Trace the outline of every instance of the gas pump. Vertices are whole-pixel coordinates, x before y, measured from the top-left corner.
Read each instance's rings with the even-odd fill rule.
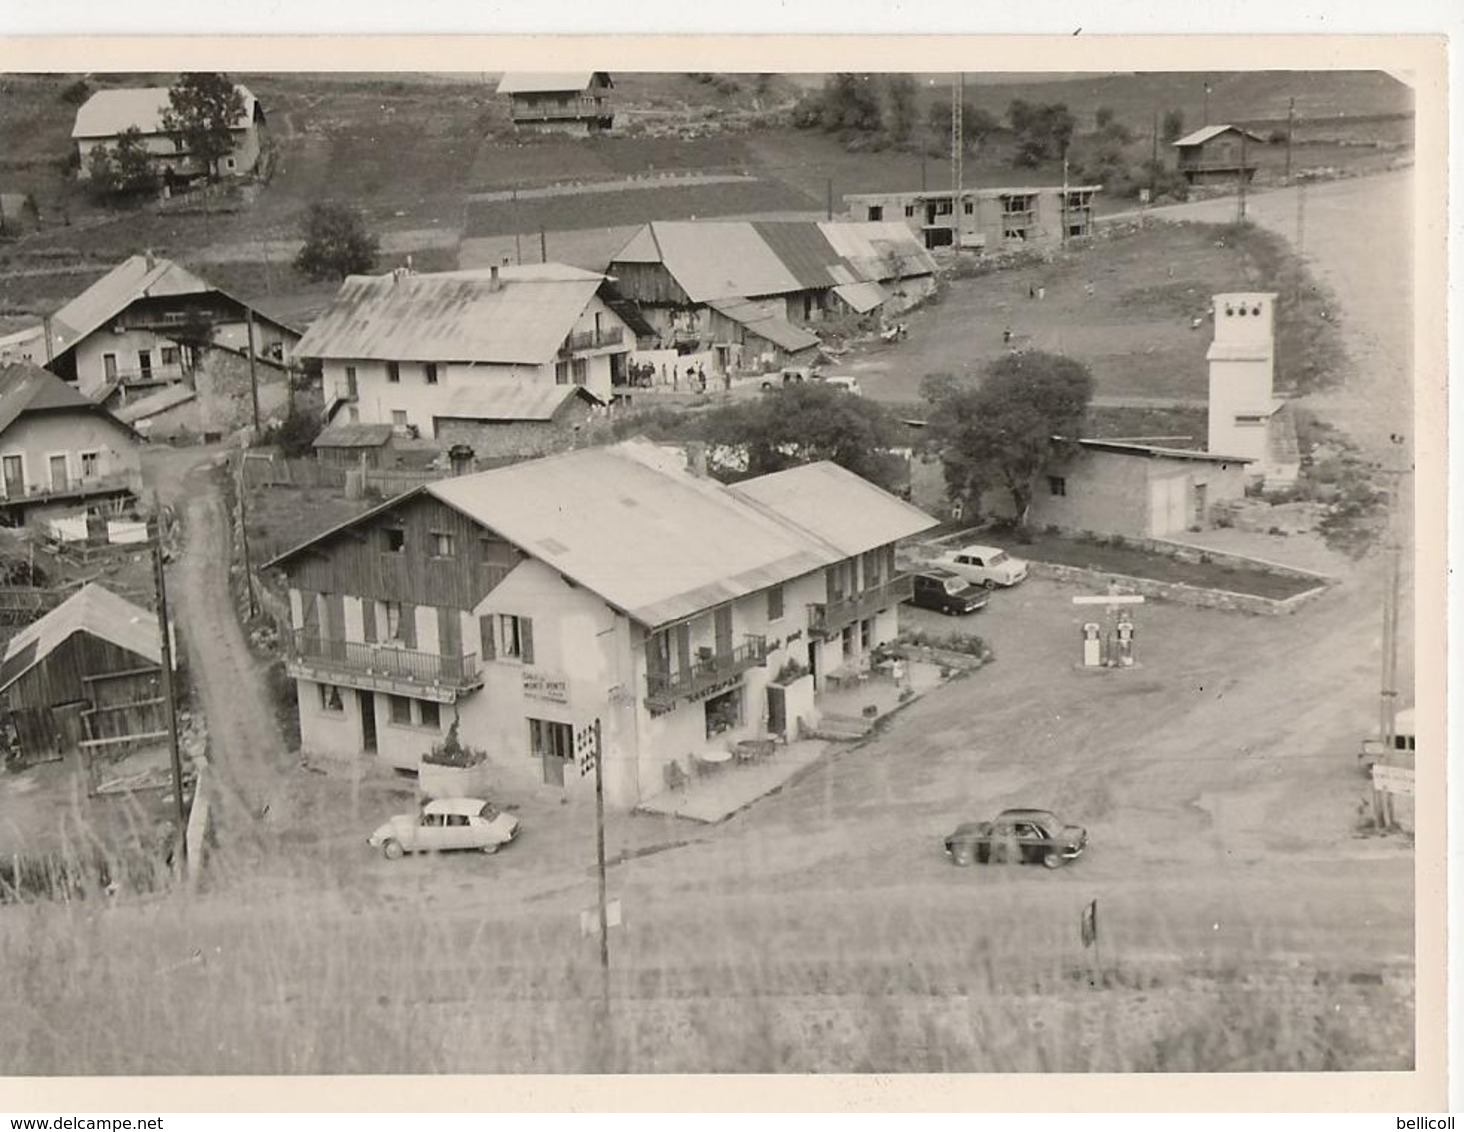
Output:
[[[1120,612],[1115,632],[1119,666],[1124,667],[1132,666],[1134,662],[1134,647],[1135,627],[1127,610]]]
[[[1100,667],[1103,662],[1102,651],[1101,626],[1095,622],[1087,622],[1082,627],[1083,666],[1088,667]]]

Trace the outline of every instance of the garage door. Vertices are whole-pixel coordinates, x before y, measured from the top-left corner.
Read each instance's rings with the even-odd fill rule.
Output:
[[[1187,480],[1184,476],[1151,481],[1150,532],[1151,537],[1163,537],[1186,530]]]

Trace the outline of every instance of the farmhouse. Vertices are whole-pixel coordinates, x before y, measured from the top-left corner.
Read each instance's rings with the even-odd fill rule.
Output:
[[[812,327],[831,318],[899,313],[934,291],[935,263],[901,225],[781,221],[653,222],[640,229],[612,260],[608,269],[622,295],[636,303],[664,346],[690,353],[711,352],[720,372],[762,372],[783,366],[819,344]]]
[[[613,124],[613,109],[610,92],[614,85],[608,72],[538,73],[507,73],[500,80],[496,92],[509,97],[511,118],[516,129],[586,136],[611,129]]]
[[[843,197],[853,221],[898,223],[916,235],[925,249],[952,247],[990,251],[1036,246],[1057,246],[1067,239],[1088,236],[1093,230],[1093,200],[1101,185],[962,189],[958,203],[954,190],[850,194]]]
[[[140,439],[133,429],[44,369],[27,362],[0,363],[0,523],[19,527],[34,518],[54,519],[113,509],[134,499],[141,488]]]
[[[187,180],[210,172],[184,148],[184,143],[167,132],[163,120],[170,107],[169,90],[165,87],[97,91],[78,110],[72,132],[79,162],[78,175],[83,181],[90,176],[89,159],[95,147],[115,148],[120,135],[133,128],[140,133],[140,141],[161,176]],[[232,130],[235,148],[218,162],[218,173],[228,176],[242,176],[253,171],[259,160],[267,128],[263,107],[245,86],[235,85],[243,101],[243,112]]]
[[[17,634],[8,644],[0,668],[0,690],[26,762],[44,761],[91,752],[117,753],[126,747],[167,737],[160,691],[161,651],[157,615],[131,603],[93,582]]]
[[[289,589],[288,671],[297,681],[303,747],[316,754],[372,758],[408,770],[459,721],[462,741],[488,751],[497,779],[516,789],[585,790],[574,764],[575,736],[597,719],[603,727],[607,800],[625,808],[662,789],[669,762],[748,738],[797,733],[800,721],[816,722],[815,695],[830,676],[896,635],[898,603],[910,594],[909,580],[894,570],[894,543],[936,525],[929,516],[832,464],[809,465],[727,487],[698,474],[681,453],[637,440],[607,448],[590,448],[431,483],[327,532],[268,564],[284,571]],[[790,661],[813,670],[795,681]]]
[[[609,304],[610,295],[604,276],[557,263],[418,275],[401,270],[385,276],[349,276],[332,303],[311,326],[297,348],[298,356],[321,363],[328,421],[391,425],[400,433],[437,439],[439,420],[484,419],[478,411],[463,408],[473,401],[502,398],[497,389],[583,387],[596,401],[609,402],[612,384],[624,384],[634,336]]]
[[[1257,169],[1256,157],[1266,140],[1251,131],[1233,125],[1219,124],[1207,126],[1173,142],[1177,169],[1191,185],[1234,183],[1242,179],[1250,182]]]
[[[114,396],[123,403],[169,384],[181,382],[247,397],[251,342],[259,380],[272,383],[275,400],[283,400],[285,366],[299,334],[173,262],[147,253],[130,257],[44,321],[41,337],[41,357],[33,358],[90,397],[101,401]]]

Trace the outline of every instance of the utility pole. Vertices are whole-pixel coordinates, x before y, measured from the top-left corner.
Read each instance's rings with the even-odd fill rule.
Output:
[[[541,263],[547,263],[547,239],[545,230],[542,226],[539,231],[540,241]]]
[[[247,352],[248,358],[253,417],[254,441],[257,443],[261,434],[261,421],[258,382],[257,377],[254,338],[254,312],[252,307],[246,307]]]
[[[833,216],[833,182],[831,177],[826,179],[826,220],[831,221]]]
[[[162,513],[157,494],[153,493],[154,516],[150,524],[162,672],[162,682],[170,741],[170,751],[177,825],[177,842],[181,860],[186,868],[187,860],[187,816],[183,794],[181,758],[179,744],[171,640],[162,544]]]
[[[598,889],[599,954],[601,971],[601,1043],[602,1055],[608,1063],[611,1011],[606,862],[603,776],[603,740],[602,721],[597,716],[593,726],[596,814],[596,834]],[[608,1071],[608,1064],[602,1064],[602,1070]]]
[[[961,247],[960,228],[960,212],[963,183],[964,133],[964,72],[958,74],[953,85],[952,130],[951,148],[952,156],[952,185],[951,220],[953,244],[958,253]]]
[[[1289,184],[1291,179],[1292,165],[1292,156],[1294,121],[1295,100],[1293,96],[1289,100],[1288,110],[1285,169],[1285,183]]]
[[[1394,748],[1398,695],[1397,680],[1398,624],[1401,598],[1401,569],[1402,547],[1400,520],[1402,508],[1402,484],[1406,473],[1405,462],[1407,453],[1403,434],[1394,432],[1389,437],[1392,446],[1390,466],[1385,472],[1390,481],[1386,555],[1387,579],[1384,594],[1383,641],[1383,661],[1380,692],[1380,734],[1384,751],[1391,752]]]
[[[1157,179],[1159,168],[1159,144],[1160,122],[1159,112],[1156,106],[1153,112],[1153,123],[1151,145],[1150,188],[1151,202],[1157,193]]]
[[[1069,185],[1069,171],[1068,152],[1066,146],[1063,151],[1062,172],[1062,188],[1060,202],[1060,245],[1065,245],[1068,239],[1068,207]]]
[[[515,255],[516,263],[522,265],[522,251],[521,238],[520,234],[515,233]]]
[[[1240,159],[1237,224],[1244,224],[1246,217],[1246,192],[1248,179],[1247,160],[1247,142],[1248,134],[1245,128],[1241,126]]]
[[[921,174],[920,187],[922,192],[927,191],[927,160],[925,154],[921,154]]]
[[[1202,125],[1208,126],[1210,121],[1209,101],[1211,92],[1211,86],[1208,80],[1204,84],[1204,119]]]
[[[257,617],[259,612],[254,587],[247,524],[247,486],[244,471],[246,454],[241,451],[236,486],[236,494],[238,499],[241,548],[243,573],[248,597],[250,620]]]

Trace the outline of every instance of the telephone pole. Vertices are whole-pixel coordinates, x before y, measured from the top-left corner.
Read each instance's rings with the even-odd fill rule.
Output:
[[[157,618],[160,638],[161,676],[170,741],[170,752],[177,826],[177,842],[180,861],[187,867],[187,813],[184,801],[173,669],[173,662],[162,541],[163,528],[161,507],[154,492],[154,516],[149,525],[150,529],[157,608]]]
[[[1241,127],[1239,183],[1237,224],[1244,224],[1246,217],[1246,194],[1248,178],[1247,159],[1247,142],[1248,134],[1245,128]]]
[[[1291,179],[1292,165],[1292,156],[1294,121],[1295,100],[1293,96],[1289,100],[1288,110],[1285,165],[1285,183],[1289,184]]]
[[[964,74],[959,72],[953,85],[952,124],[951,150],[952,154],[952,190],[951,215],[952,237],[955,249],[958,253],[961,247],[960,230],[960,213],[963,184],[964,132],[963,114],[964,90]]]
[[[601,1070],[608,1073],[609,1065],[611,1012],[609,948],[608,943],[608,919],[603,772],[603,732],[601,719],[597,717],[593,725],[593,740],[596,812],[596,835],[598,894],[599,957],[601,971],[600,1042]]]
[[[253,441],[258,443],[261,433],[261,415],[255,353],[254,312],[252,307],[246,307],[247,348],[254,434]]]
[[[1392,445],[1390,466],[1385,473],[1390,480],[1386,554],[1387,577],[1384,594],[1383,629],[1383,650],[1380,695],[1380,734],[1384,750],[1390,752],[1394,749],[1398,695],[1397,668],[1399,608],[1401,601],[1401,576],[1402,542],[1400,524],[1403,500],[1402,486],[1405,475],[1407,453],[1403,433],[1392,433],[1389,438]]]

